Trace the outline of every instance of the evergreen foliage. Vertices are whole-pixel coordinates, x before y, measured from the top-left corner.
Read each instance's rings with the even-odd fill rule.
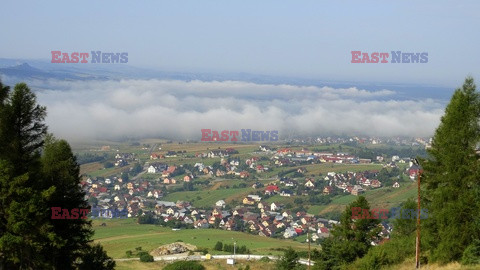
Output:
[[[52,219],[52,207],[59,207],[63,209],[88,208],[88,204],[80,187],[79,167],[68,143],[63,140],[58,140],[47,134],[47,127],[44,122],[46,108],[37,104],[35,95],[24,82],[17,84],[12,92],[0,82],[0,269],[113,269],[116,263],[108,257],[101,246],[91,246],[91,237],[93,233],[90,222],[85,219]]]
[[[432,147],[428,150],[429,158],[420,162],[424,169],[421,180],[422,186],[422,206],[428,209],[431,214],[422,224],[422,245],[429,249],[431,254],[430,260],[442,263],[460,260],[465,249],[476,239],[480,239],[480,221],[478,213],[480,206],[480,201],[479,155],[475,152],[480,138],[480,100],[473,79],[468,77],[462,87],[455,91],[447,107],[433,138]]]

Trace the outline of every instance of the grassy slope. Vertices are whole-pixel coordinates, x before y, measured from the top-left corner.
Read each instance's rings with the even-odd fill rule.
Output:
[[[126,250],[135,250],[135,248],[141,246],[143,250],[149,251],[162,245],[182,240],[183,242],[192,244],[198,247],[204,247],[212,249],[217,241],[222,241],[225,243],[233,243],[232,239],[236,240],[238,245],[245,245],[255,254],[279,254],[279,252],[270,249],[275,248],[292,246],[296,249],[307,249],[306,245],[290,240],[282,240],[257,236],[239,232],[221,230],[205,229],[198,229],[174,231],[170,229],[152,225],[140,225],[135,223],[135,219],[118,219],[116,220],[93,220],[93,226],[95,233],[94,238],[96,242],[100,242],[107,251],[109,255],[115,258],[124,258]],[[99,226],[104,222],[108,225],[104,227]]]
[[[416,184],[413,182],[403,182],[400,188],[396,189],[390,188],[384,188],[365,191],[365,195],[372,208],[390,208],[398,205],[409,198],[414,198],[416,195]],[[329,205],[316,205],[308,206],[308,213],[315,214],[313,215],[324,214],[330,212],[342,212],[347,205],[357,199],[359,197],[352,195],[343,195],[343,194],[335,197]],[[307,199],[307,197],[299,196],[287,197],[283,197],[279,195],[276,195],[264,200],[269,203],[276,202],[285,204],[290,203],[294,205],[294,199],[297,198]],[[304,204],[308,205],[308,203]]]
[[[413,182],[403,182],[400,188],[396,189],[390,188],[385,188],[370,190],[366,191],[364,195],[370,204],[371,208],[385,208],[390,209],[390,208],[398,205],[409,198],[414,198],[416,195],[416,184]],[[334,198],[330,204],[326,206],[316,206],[309,210],[310,213],[315,214],[323,214],[336,211],[340,212],[344,211],[345,207],[350,203],[357,199],[359,197],[352,195],[341,195]]]
[[[217,201],[222,199],[225,200],[232,197],[242,197],[254,192],[255,190],[250,187],[246,188],[232,189],[233,188],[227,189],[207,190],[195,191],[177,192],[168,194],[168,195],[161,199],[167,201],[171,201],[175,202],[178,200],[189,201],[193,200],[192,204],[196,207],[210,207],[214,206]],[[201,199],[197,199],[198,196]]]
[[[421,265],[420,269],[431,270],[469,270],[480,269],[480,266],[465,266],[455,262],[456,263],[451,263],[444,265],[433,264],[427,265]],[[406,260],[402,263],[397,265],[390,266],[382,268],[382,270],[406,270],[415,269],[415,258],[413,257]]]
[[[264,263],[256,261],[237,261],[235,267],[230,266],[232,265],[227,265],[225,260],[214,260],[210,261],[205,261],[201,263],[206,267],[207,270],[214,270],[237,269],[241,268],[244,269],[248,264],[251,270],[272,270],[276,269],[274,262]],[[117,262],[117,270],[137,269],[141,270],[162,269],[168,263],[160,262],[147,263],[143,263],[136,261],[130,261],[128,262]]]
[[[249,265],[251,270],[271,270],[276,269],[274,262],[264,263],[256,261],[237,261],[235,268],[226,264],[225,260],[213,260],[211,261],[207,261],[201,262],[206,268],[208,270],[216,270],[237,269],[240,267],[245,268],[246,265]],[[127,262],[117,262],[117,268],[115,269],[122,270],[133,269],[146,270],[161,269],[168,263],[162,262],[146,263],[142,263],[138,261],[129,261]],[[479,269],[479,266],[463,266],[457,263],[452,263],[445,265],[441,266],[436,264],[428,265],[424,265],[419,269],[430,270],[472,270]],[[414,258],[411,258],[403,263],[398,265],[387,267],[382,268],[382,270],[408,270],[415,269],[415,265]]]

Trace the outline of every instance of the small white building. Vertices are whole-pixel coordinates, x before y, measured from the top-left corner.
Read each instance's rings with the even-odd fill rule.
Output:
[[[147,170],[148,173],[157,173],[157,169],[153,166],[151,164]]]
[[[216,207],[218,207],[225,208],[226,204],[224,200],[220,200],[215,203]]]

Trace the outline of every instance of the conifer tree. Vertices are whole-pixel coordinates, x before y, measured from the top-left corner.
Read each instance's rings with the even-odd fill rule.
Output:
[[[370,206],[367,200],[362,195],[357,200],[349,204],[341,215],[340,224],[334,227],[331,232],[332,236],[324,241],[322,244],[322,251],[318,259],[315,263],[314,269],[340,269],[341,265],[345,265],[366,254],[371,246],[371,242],[377,238],[380,231],[378,224],[380,223],[379,219],[370,218],[352,219],[352,208],[357,207],[370,211]]]
[[[447,107],[433,138],[432,146],[428,151],[429,156],[427,160],[420,161],[424,169],[421,180],[422,186],[422,204],[429,212],[429,217],[422,222],[422,244],[431,251],[431,261],[437,261],[443,263],[460,260],[465,249],[475,239],[480,239],[480,227],[478,210],[480,206],[479,187],[480,182],[479,173],[479,156],[476,152],[480,137],[480,99],[472,78],[468,77],[461,88],[456,89]]]
[[[48,208],[56,207],[60,207],[68,209],[85,209],[90,208],[84,198],[84,193],[79,186],[80,181],[79,172],[79,167],[68,143],[63,140],[57,140],[51,134],[46,138],[41,160],[43,180],[43,189],[54,187],[53,191],[46,202]],[[44,250],[45,254],[58,269],[68,269],[72,267],[72,262],[87,248],[93,233],[90,222],[85,219],[77,218],[79,219],[55,219],[50,221],[55,235],[54,241]]]
[[[12,92],[0,83],[0,269],[94,269],[113,269],[115,262],[109,258],[101,247],[91,245],[91,223],[85,219],[52,219],[52,206],[70,210],[77,208],[89,208],[84,198],[84,193],[79,186],[79,167],[68,143],[62,140],[57,140],[50,135],[46,137],[47,127],[43,121],[46,115],[46,108],[37,104],[35,94],[23,83],[17,84]]]
[[[25,83],[17,83],[13,92],[9,93],[8,89],[0,91],[1,114],[0,115],[0,158],[9,161],[13,167],[14,173],[18,175],[25,173],[32,169],[37,163],[40,149],[43,145],[43,138],[47,132],[47,128],[44,121],[46,114],[46,108],[41,106],[36,103],[36,96],[28,87]]]

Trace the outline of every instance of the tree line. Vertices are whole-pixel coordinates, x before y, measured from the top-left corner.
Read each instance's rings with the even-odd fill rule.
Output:
[[[91,221],[84,219],[51,219],[51,207],[59,207],[69,209],[90,207],[84,198],[85,194],[80,187],[79,166],[68,142],[56,138],[48,132],[48,128],[44,122],[47,113],[46,108],[37,104],[35,95],[25,83],[18,83],[12,90],[0,82],[0,269],[113,269],[116,263],[108,256],[101,246],[92,244],[93,231]]]
[[[480,264],[480,216],[477,211],[480,207],[480,157],[479,153],[480,131],[480,97],[472,78],[468,77],[461,88],[456,89],[434,134],[432,147],[428,149],[426,157],[418,159],[422,169],[421,178],[421,207],[429,210],[429,217],[421,221],[421,255],[420,259],[421,265],[432,263],[445,264],[451,262],[460,262],[464,264]],[[415,257],[416,229],[416,219],[395,219],[393,223],[393,232],[388,242],[375,246],[371,245],[372,241],[379,242],[379,219],[352,219],[352,207],[370,208],[368,201],[361,195],[357,200],[348,205],[340,218],[340,223],[331,230],[332,237],[325,239],[321,245],[322,251],[316,252],[314,257],[315,263],[313,269],[379,269],[384,266],[402,263],[405,259]],[[417,201],[410,199],[400,205],[405,209],[417,209]],[[296,258],[292,253],[282,258]],[[297,267],[293,264],[288,267]],[[284,261],[284,266],[289,263]]]

